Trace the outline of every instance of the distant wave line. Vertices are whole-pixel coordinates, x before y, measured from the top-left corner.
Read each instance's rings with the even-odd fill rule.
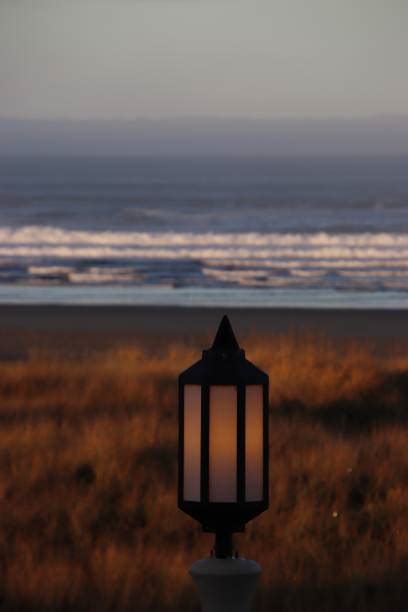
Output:
[[[307,247],[381,247],[394,249],[408,247],[408,233],[371,233],[367,232],[347,234],[321,232],[309,233],[261,233],[257,232],[237,233],[224,233],[206,232],[202,233],[184,232],[126,232],[67,230],[52,226],[26,226],[21,228],[0,227],[0,245],[13,245],[17,246],[30,245],[87,246],[132,247],[175,247],[220,246],[281,247],[294,247],[298,246]]]
[[[0,247],[0,256],[6,258],[60,258],[70,259],[77,258],[96,259],[100,258],[121,259],[167,259],[171,260],[180,259],[199,259],[209,260],[213,259],[246,260],[254,258],[267,260],[278,259],[317,260],[317,261],[326,260],[336,261],[340,259],[381,260],[385,262],[394,260],[399,261],[408,259],[408,248],[399,251],[389,248],[383,249],[370,247],[365,249],[361,247],[325,247],[314,250],[286,248],[268,249],[229,248],[205,248],[193,247],[152,249],[154,248],[115,248],[110,246],[95,248],[91,247],[55,246],[14,246],[10,248]]]

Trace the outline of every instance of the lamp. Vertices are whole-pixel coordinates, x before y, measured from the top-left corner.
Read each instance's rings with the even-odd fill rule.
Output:
[[[224,315],[211,348],[203,351],[202,359],[179,375],[179,475],[178,504],[180,509],[201,523],[204,531],[215,533],[215,557],[223,559],[232,557],[232,533],[244,531],[245,524],[268,508],[268,376],[245,358],[245,352],[239,346],[228,318]]]

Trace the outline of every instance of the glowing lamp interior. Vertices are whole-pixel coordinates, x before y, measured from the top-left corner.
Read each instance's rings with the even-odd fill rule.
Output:
[[[237,498],[237,392],[236,386],[211,386],[210,390],[209,451],[209,497],[211,502],[235,502]]]
[[[201,385],[186,385],[184,391],[184,499],[190,501],[200,501],[201,473]]]
[[[245,470],[246,474],[245,487],[245,493],[246,501],[257,501],[262,500],[263,496],[263,390],[262,386],[256,385],[251,385],[246,387],[246,404],[245,427]]]

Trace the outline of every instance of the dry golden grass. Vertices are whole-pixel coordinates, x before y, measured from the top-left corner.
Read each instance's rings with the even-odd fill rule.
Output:
[[[208,553],[212,538],[176,508],[176,449],[177,441],[176,376],[200,355],[192,342],[191,346],[171,344],[160,354],[141,345],[72,354],[67,350],[31,349],[25,359],[0,363],[0,610],[5,612],[46,611],[191,611],[199,608],[187,571],[190,563]],[[241,552],[260,561],[264,572],[256,601],[257,611],[330,612],[402,612],[408,609],[408,350],[380,350],[352,342],[338,347],[325,338],[294,336],[246,339],[247,356],[269,372],[271,380],[271,508],[236,539]]]

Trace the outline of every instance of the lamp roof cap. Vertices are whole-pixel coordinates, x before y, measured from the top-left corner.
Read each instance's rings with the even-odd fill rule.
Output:
[[[211,347],[212,350],[220,350],[233,351],[240,350],[240,348],[234,333],[230,322],[227,316],[225,314],[221,321],[217,332],[215,338]]]

